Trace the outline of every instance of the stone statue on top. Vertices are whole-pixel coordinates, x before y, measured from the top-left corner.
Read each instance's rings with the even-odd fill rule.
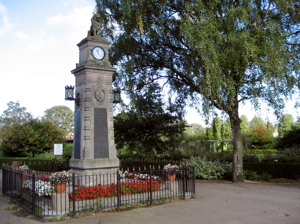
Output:
[[[88,31],[88,36],[100,36],[100,30],[101,26],[100,21],[100,17],[99,13],[96,13],[92,16],[91,21],[91,25],[89,33]]]

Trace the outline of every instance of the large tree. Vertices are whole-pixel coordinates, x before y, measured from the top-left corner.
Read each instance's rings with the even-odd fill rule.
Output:
[[[57,125],[57,127],[63,130],[66,136],[67,135],[73,135],[74,133],[74,114],[72,110],[68,107],[64,106],[54,106],[44,112],[43,120],[46,120],[51,122]]]
[[[32,119],[28,121],[21,124],[19,123],[14,123],[10,125],[6,125],[2,130],[0,137],[1,138],[0,147],[8,156],[26,156],[32,153],[33,158],[37,154],[49,151],[53,148],[53,143],[60,143],[64,142],[63,131],[59,129],[52,123],[48,121],[41,121],[36,119]]]
[[[20,124],[29,121],[31,118],[32,120],[32,115],[28,112],[27,111],[26,107],[21,107],[20,103],[18,102],[9,101],[11,102],[7,103],[8,108],[4,111],[0,118],[0,126],[10,125],[14,123],[18,123]]]
[[[234,142],[233,167],[233,182],[243,181],[243,148],[239,114],[239,104],[243,101],[250,100],[256,104],[262,100],[274,107],[277,111],[283,108],[284,104],[283,96],[289,96],[294,93],[295,87],[298,83],[299,69],[299,24],[300,16],[299,9],[300,3],[296,0],[164,0],[96,0],[102,22],[102,35],[106,35],[112,42],[111,54],[112,64],[119,66],[118,77],[128,88],[142,87],[147,79],[153,82],[160,79],[167,83],[172,91],[177,93],[177,97],[194,101],[194,106],[201,107],[206,113],[216,108],[227,114],[230,120]]]

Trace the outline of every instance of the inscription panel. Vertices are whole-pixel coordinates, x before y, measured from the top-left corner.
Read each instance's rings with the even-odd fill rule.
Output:
[[[76,159],[80,159],[80,153],[81,137],[81,109],[76,109],[75,114],[75,130],[74,147],[74,158]]]
[[[107,113],[107,109],[103,108],[95,108],[94,111],[94,157],[95,159],[100,158],[109,158],[109,152],[108,133]]]

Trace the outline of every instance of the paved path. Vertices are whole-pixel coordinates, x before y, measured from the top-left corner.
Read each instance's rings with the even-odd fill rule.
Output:
[[[265,184],[267,185],[249,183],[233,184],[229,182],[215,183],[217,182],[196,181],[196,198],[183,201],[176,201],[156,206],[139,208],[121,212],[99,213],[95,215],[83,217],[51,223],[86,224],[163,224],[189,224],[193,223],[202,224],[300,224],[300,185],[281,185]],[[0,224],[14,224],[18,223],[31,224],[35,224],[45,222],[51,222],[48,220],[32,220],[24,218],[24,213],[14,210],[5,210],[2,208],[8,205],[8,200],[0,196]]]

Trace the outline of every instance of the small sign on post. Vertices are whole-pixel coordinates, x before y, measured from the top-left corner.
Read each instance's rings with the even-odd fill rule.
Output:
[[[54,155],[63,155],[63,144],[54,144]]]

